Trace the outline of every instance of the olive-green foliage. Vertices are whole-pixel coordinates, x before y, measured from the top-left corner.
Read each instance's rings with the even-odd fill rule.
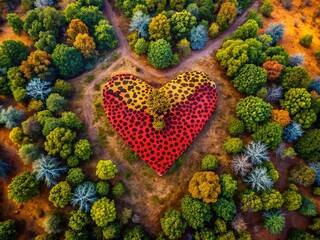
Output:
[[[214,223],[214,228],[215,232],[221,234],[226,232],[227,230],[227,222],[221,219],[222,218],[217,218]]]
[[[43,109],[44,105],[43,107],[43,102],[40,100],[33,99],[29,102],[28,107],[28,111],[31,112],[37,112]]]
[[[73,156],[69,156],[67,159],[67,163],[69,167],[75,167],[79,164],[79,160],[76,156],[72,155]]]
[[[260,12],[266,17],[270,17],[272,12],[273,12],[274,8],[272,1],[268,0],[264,0],[264,1],[261,7],[260,8]]]
[[[291,88],[307,88],[310,84],[312,80],[310,76],[309,72],[300,66],[297,66],[292,68],[290,67],[285,68],[282,73],[282,86],[287,90],[289,90]]]
[[[101,196],[107,196],[109,192],[110,188],[110,186],[108,182],[106,181],[99,181],[96,185],[96,189],[98,194]]]
[[[179,54],[178,53],[174,53],[172,56],[171,63],[170,64],[171,66],[175,66],[179,64],[180,60]]]
[[[271,114],[272,106],[268,103],[257,97],[251,96],[244,98],[239,101],[236,107],[236,113],[239,118],[245,123],[246,129],[250,132],[256,131],[259,123],[263,122],[269,119]]]
[[[100,160],[97,165],[96,168],[96,174],[98,178],[102,180],[106,180],[113,179],[118,171],[117,166],[110,160]]]
[[[311,234],[302,230],[294,228],[295,229],[291,229],[288,236],[288,240],[316,240],[316,238]]]
[[[39,137],[40,136],[41,128],[40,124],[39,124],[35,115],[33,115],[26,120],[21,123],[21,124],[24,134],[35,139]]]
[[[315,162],[320,160],[320,129],[313,129],[305,132],[301,138],[297,141],[296,147],[298,154],[305,160],[311,162]]]
[[[217,240],[236,240],[236,238],[233,232],[231,231],[229,231],[224,234],[217,237]]]
[[[39,158],[40,154],[40,150],[36,145],[32,144],[25,144],[24,146],[23,144],[19,150],[19,155],[22,161],[25,165],[30,164],[34,161]]]
[[[189,56],[191,52],[190,43],[186,38],[182,39],[177,43],[177,46],[178,52],[181,57],[185,57]]]
[[[257,193],[251,190],[247,190],[240,194],[241,208],[243,211],[248,212],[246,211],[252,212],[256,212],[261,210],[263,206],[262,204],[262,200],[261,199]]]
[[[126,189],[123,183],[121,182],[119,182],[113,186],[112,189],[112,194],[117,197],[119,197],[123,195],[125,193]]]
[[[233,32],[231,37],[234,39],[240,39],[244,40],[250,38],[256,38],[258,35],[258,31],[259,27],[258,23],[254,20],[252,19],[248,19],[244,24],[240,26]]]
[[[6,18],[8,22],[8,23],[12,28],[14,33],[18,35],[20,35],[23,29],[23,22],[17,14],[13,13],[9,13]]]
[[[213,22],[210,26],[208,30],[208,36],[212,39],[216,37],[217,35],[218,37],[219,31],[219,25],[217,23]]]
[[[182,217],[181,212],[180,212],[176,210],[170,210],[165,213],[165,216],[160,219],[161,225],[161,227],[165,234],[169,239],[175,239],[180,238],[185,231],[187,227],[187,224]]]
[[[320,187],[314,187],[313,190],[312,194],[314,195],[312,196],[320,196]]]
[[[247,20],[252,19],[256,21],[259,27],[262,27],[263,25],[263,16],[255,10],[250,10],[247,16]],[[272,40],[272,38],[270,41],[271,44]]]
[[[104,197],[94,202],[90,212],[92,220],[96,223],[97,226],[101,227],[105,227],[109,224],[107,223],[113,222],[116,218],[116,210],[114,201],[109,199],[105,197]]]
[[[283,109],[289,111],[290,115],[294,115],[300,111],[304,109],[306,109],[310,108],[311,104],[311,95],[306,89],[302,88],[290,88],[285,94],[285,98],[280,100],[280,104]]]
[[[170,7],[172,10],[181,11],[183,10],[186,2],[186,0],[170,0]]]
[[[267,76],[266,71],[262,68],[253,64],[246,64],[241,68],[236,76],[232,81],[234,87],[238,89],[241,93],[250,94],[254,94],[263,86],[264,86],[267,81]]]
[[[43,126],[44,125],[46,120],[51,117],[53,117],[52,113],[48,110],[41,110],[43,111],[39,111],[36,116],[37,118],[37,120],[40,124],[41,125]]]
[[[170,29],[171,29],[169,20],[167,16],[165,14],[161,13],[152,18],[148,28],[149,34],[149,40],[151,41],[155,41],[161,39],[163,39],[167,41],[170,41],[172,37],[171,38]]]
[[[307,34],[303,36],[302,36],[299,42],[301,45],[307,48],[310,48],[311,45],[313,40],[313,35],[311,34]]]
[[[320,50],[318,50],[314,52],[314,55],[317,60],[320,60]]]
[[[302,128],[305,129],[309,129],[312,125],[312,124],[316,122],[317,118],[317,114],[315,110],[311,108],[309,109],[304,109],[298,112],[292,119],[297,123],[301,124]]]
[[[66,106],[67,106],[68,102],[63,96],[61,96],[57,93],[51,93],[46,100],[46,105],[48,110],[52,112],[55,112],[63,110]]]
[[[185,219],[189,226],[195,229],[202,229],[204,226],[205,222],[209,222],[212,216],[209,204],[208,204],[196,199],[194,199],[190,196],[188,195],[183,198],[181,202],[182,214],[183,218]]]
[[[195,233],[195,240],[211,239],[215,239],[214,231],[210,229],[206,228],[200,230]]]
[[[70,217],[68,225],[72,230],[77,231],[81,231],[89,224],[90,220],[86,213],[85,213],[80,210],[76,210],[71,212],[71,217]]]
[[[311,168],[305,165],[300,165],[290,170],[289,180],[297,184],[300,184],[306,187],[307,187],[313,184],[316,178],[316,175],[315,171]]]
[[[73,186],[77,186],[83,182],[85,177],[85,176],[81,168],[70,168],[67,175],[66,180],[69,184]]]
[[[234,118],[230,120],[228,124],[228,130],[230,134],[231,135],[237,137],[241,135],[241,133],[242,135],[245,129],[245,126],[244,122],[238,119]]]
[[[140,226],[138,226],[131,228],[126,231],[124,236],[124,240],[149,240],[149,237],[145,234],[143,230]]]
[[[275,149],[275,148],[282,140],[283,129],[282,128],[278,123],[274,122],[268,122],[258,127],[256,132],[253,134],[252,135],[254,141],[258,142],[258,141],[262,142],[266,144],[268,148]]]
[[[270,189],[272,190],[269,190],[262,192],[261,197],[262,205],[262,209],[265,210],[276,209],[280,209],[284,202],[284,201],[280,192],[274,189]]]
[[[134,47],[134,51],[139,55],[146,53],[148,50],[148,42],[143,38],[139,38],[135,44]]]
[[[316,216],[317,214],[317,206],[314,200],[308,197],[309,196],[302,195],[302,204],[299,210],[300,213],[305,216]]]
[[[252,240],[252,238],[251,234],[247,231],[242,231],[244,232],[239,233],[239,237],[238,240]]]
[[[89,160],[93,152],[91,145],[87,139],[81,139],[75,144],[74,149],[74,153],[77,158],[84,161]]]
[[[57,79],[53,87],[52,86],[52,91],[53,93],[57,93],[62,96],[65,97],[70,97],[72,92],[72,85],[70,83],[60,79]]]
[[[159,120],[164,118],[164,117],[167,113],[170,107],[170,104],[169,99],[165,92],[161,90],[157,89],[154,89],[150,94],[147,101],[147,111],[152,117],[153,115],[154,120]]]
[[[217,158],[213,155],[209,154],[205,156],[202,160],[202,164],[201,169],[204,171],[212,171],[216,169],[217,167],[218,169],[219,164]]]
[[[243,143],[243,141],[239,138],[228,138],[223,144],[223,149],[229,154],[236,154],[242,151],[244,146]]]
[[[97,49],[100,51],[103,51],[112,49],[116,48],[118,44],[118,39],[117,41],[116,35],[113,28],[106,19],[103,19],[99,21],[99,23],[94,28],[95,30],[94,35],[94,39],[97,45]]]
[[[43,227],[46,233],[51,234],[56,234],[60,233],[63,229],[63,219],[61,214],[55,211],[51,212],[45,216],[43,223]]]
[[[8,189],[8,195],[9,199],[10,199],[17,203],[27,202],[28,201],[35,197],[39,192],[39,182],[36,178],[35,175],[27,171],[13,178],[11,183],[9,184]]]
[[[216,18],[216,21],[220,28],[220,30],[225,30],[229,25],[233,23],[237,14],[237,10],[235,5],[234,3],[230,1],[225,1],[221,6]]]
[[[104,239],[113,239],[117,238],[116,239],[120,237],[121,229],[121,228],[120,224],[116,223],[111,223],[111,224],[104,228],[103,229],[102,231]]]
[[[19,41],[11,40],[4,40],[0,46],[0,53],[1,57],[0,62],[0,67],[8,69],[12,67],[20,65],[23,60],[26,60],[29,54],[29,49],[25,46],[23,42]]]
[[[314,218],[312,223],[314,224],[308,226],[308,228],[315,232],[316,234],[320,234],[320,218],[319,217],[315,218]]]
[[[285,218],[283,214],[279,211],[278,211],[272,210],[274,211],[269,211],[264,213],[263,216],[264,216],[264,220],[263,224],[266,229],[272,234],[278,234],[284,229],[285,225]]]
[[[149,44],[148,55],[148,59],[149,61],[155,68],[160,69],[167,68],[171,63],[172,55],[173,55],[170,43],[163,39],[158,40]]]
[[[87,230],[80,231],[80,232],[72,230],[67,230],[66,232],[65,230],[64,240],[76,240],[74,239],[81,240],[88,240],[89,238],[89,234]]]
[[[191,14],[191,13],[185,10],[184,10],[180,12],[175,12],[170,19],[171,33],[172,37],[176,40],[180,40],[184,38],[189,38],[190,33],[192,28],[196,25],[197,21],[196,17]]]
[[[257,91],[256,96],[262,99],[265,99],[268,94],[268,89],[266,87],[262,87],[261,89]]]
[[[273,183],[277,182],[277,181],[279,178],[279,174],[277,170],[271,161],[267,161],[263,162],[263,167],[267,168],[267,172],[271,179],[272,179]]]
[[[55,207],[57,207],[64,208],[70,201],[72,197],[71,186],[66,181],[62,181],[57,184],[50,190],[49,197],[48,199],[53,203]]]
[[[266,59],[264,60],[268,61],[269,60],[276,61],[281,64],[285,66],[287,65],[290,57],[288,53],[284,47],[280,46],[275,46],[273,47],[269,47],[265,50],[264,54],[266,55]]]
[[[47,117],[43,126],[42,133],[43,136],[46,136],[52,131],[56,128],[59,127],[64,127],[64,126],[63,122],[59,119],[54,117],[49,117],[48,119]]]
[[[56,128],[52,131],[46,136],[46,142],[44,143],[45,149],[48,153],[50,155],[60,155],[61,158],[65,159],[72,154],[73,142],[74,141],[76,137],[76,133],[73,132],[69,129],[59,127],[57,128]]]
[[[236,207],[234,201],[231,199],[227,199],[220,197],[213,205],[213,209],[218,217],[220,217],[226,221],[231,221],[233,217],[236,213]]]
[[[220,65],[225,69],[227,69],[227,75],[232,77],[236,75],[238,71],[244,64],[249,63],[254,63],[258,61],[262,52],[262,43],[255,39],[248,39],[244,41],[240,39],[231,39],[233,40],[228,40],[223,43],[222,48],[219,49],[216,55],[217,59],[220,61]]]
[[[66,127],[72,129],[80,129],[82,125],[81,122],[81,120],[77,117],[75,113],[71,112],[63,112],[61,116],[61,120]]]
[[[221,191],[220,195],[225,198],[232,198],[237,189],[237,181],[231,177],[233,176],[229,174],[222,174],[224,175],[220,175],[220,181]]]
[[[129,220],[132,219],[132,210],[128,208],[124,208],[121,213],[119,217],[120,223],[124,224],[124,225],[129,223]]]
[[[30,142],[30,139],[26,136],[23,133],[22,129],[19,127],[14,127],[10,132],[9,137],[12,142],[16,145],[20,146],[26,144]]]
[[[298,193],[298,189],[295,184],[290,184],[288,190],[282,193],[282,195],[284,202],[283,206],[288,210],[290,211],[294,211],[300,208],[300,207],[302,203],[302,195]]]
[[[0,239],[5,240],[10,240],[15,239],[16,235],[17,232],[15,228],[15,224],[14,220],[10,219],[8,219],[8,220],[0,222]]]

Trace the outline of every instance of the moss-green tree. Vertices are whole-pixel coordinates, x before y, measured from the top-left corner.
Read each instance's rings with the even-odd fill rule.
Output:
[[[92,147],[88,140],[86,139],[81,139],[75,144],[74,149],[74,153],[77,158],[84,161],[89,160],[91,156],[93,153]]]
[[[300,207],[302,203],[302,196],[303,195],[299,194],[298,189],[295,184],[290,184],[288,190],[282,193],[282,195],[284,202],[283,206],[288,210],[290,211],[294,211],[300,208]]]
[[[180,40],[184,38],[189,38],[191,30],[196,24],[197,22],[196,17],[194,16],[189,12],[185,10],[182,10],[184,11],[174,13],[170,19],[171,33],[171,34],[175,40]]]
[[[278,123],[274,122],[268,122],[258,127],[257,130],[253,135],[252,133],[253,140],[257,142],[260,141],[266,144],[268,148],[274,149],[282,140],[283,129],[282,128]]]
[[[71,186],[65,181],[61,181],[50,190],[49,197],[49,201],[51,201],[54,205],[56,207],[64,208],[70,201],[72,197]]]
[[[11,240],[16,238],[17,232],[15,224],[15,221],[11,219],[8,219],[8,220],[0,222],[0,239],[5,240]]]
[[[180,238],[185,231],[187,227],[187,225],[183,218],[182,217],[181,212],[180,212],[176,210],[170,210],[165,213],[165,216],[160,219],[161,225],[161,227],[165,234],[169,239],[175,239]]]
[[[166,68],[170,66],[173,54],[172,51],[171,46],[167,41],[163,39],[158,40],[149,44],[148,55],[148,59],[149,61],[152,65],[153,66],[158,69],[162,69]]]
[[[100,160],[97,165],[96,168],[96,174],[98,178],[102,180],[106,180],[113,179],[118,171],[117,166],[110,160]]]
[[[14,33],[18,35],[20,35],[23,29],[23,22],[18,15],[14,13],[11,13],[7,15],[7,18],[6,18],[9,24],[12,28]]]
[[[296,145],[297,151],[300,156],[304,159],[311,162],[315,162],[320,160],[320,129],[313,129],[306,131],[303,135],[298,141]]]
[[[105,197],[104,197],[94,202],[94,203],[91,209],[90,214],[92,219],[96,224],[99,227],[105,227],[116,219],[116,210],[114,201],[109,199]]]
[[[272,12],[273,12],[274,8],[272,1],[268,0],[264,0],[264,1],[261,7],[260,8],[260,12],[266,17],[270,17]]]

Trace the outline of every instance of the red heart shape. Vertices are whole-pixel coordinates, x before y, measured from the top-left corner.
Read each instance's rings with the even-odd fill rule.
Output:
[[[153,127],[152,123],[153,119],[146,111],[146,103],[153,87],[149,85],[137,77],[130,74],[123,74],[114,76],[108,81],[103,90],[103,99],[105,111],[110,122],[127,144],[146,162],[161,176],[167,171],[193,141],[209,119],[214,111],[217,100],[217,92],[214,82],[205,74],[201,72],[186,72],[177,76],[161,88],[168,96],[171,104],[171,108],[169,112],[165,117],[166,127],[160,131],[156,131]]]

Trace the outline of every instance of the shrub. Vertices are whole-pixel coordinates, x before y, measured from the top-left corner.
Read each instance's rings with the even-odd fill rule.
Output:
[[[255,10],[250,10],[247,16],[247,20],[252,19],[256,21],[259,27],[262,27],[263,25],[263,16]]]
[[[302,197],[302,204],[299,210],[300,213],[305,216],[316,216],[317,214],[317,206],[315,202],[310,198],[304,195]]]
[[[264,1],[261,7],[260,8],[261,13],[266,17],[270,17],[272,12],[273,12],[274,8],[272,1],[268,0],[264,0]]]
[[[246,177],[244,180],[246,183],[250,185],[253,190],[258,191],[264,191],[272,188],[273,182],[267,172],[267,168],[263,167],[255,167]]]
[[[171,30],[170,23],[168,17],[164,14],[161,13],[152,18],[148,28],[149,34],[149,40],[151,41],[155,41],[161,39],[163,39],[167,41],[170,41],[171,39],[170,28]]]
[[[286,126],[283,130],[283,140],[288,141],[286,142],[291,143],[295,141],[302,136],[304,131],[302,129],[301,125],[295,122],[291,122],[290,124]]]
[[[85,177],[85,176],[81,168],[70,168],[67,175],[66,180],[69,184],[73,186],[77,186],[83,182]]]
[[[64,208],[70,201],[72,197],[71,188],[71,186],[65,181],[61,181],[50,190],[49,197],[48,199],[53,203],[55,207],[57,207]]]
[[[197,23],[197,20],[195,16],[194,16],[189,12],[185,10],[179,12],[175,12],[169,19],[170,23],[171,31],[171,36],[177,41],[184,38],[189,38],[191,30]]]
[[[36,146],[33,144],[26,144],[22,146],[21,147],[19,150],[19,155],[23,163],[26,165],[30,164],[38,158],[40,154],[40,149]]]
[[[251,132],[256,130],[258,126],[258,123],[266,121],[270,117],[271,113],[272,106],[268,103],[264,102],[264,101],[257,97],[251,96],[244,98],[239,101],[236,107],[236,113],[239,118],[244,122],[247,130]]]
[[[262,203],[261,199],[257,193],[251,190],[247,190],[240,194],[241,208],[243,211],[248,212],[246,211],[252,212],[256,212],[261,210],[262,208]]]
[[[252,168],[252,164],[249,159],[249,156],[242,154],[234,156],[230,163],[231,167],[232,170],[234,174],[237,174],[241,176],[242,177],[246,176],[246,174],[250,172]]]
[[[36,178],[35,175],[31,173],[27,171],[13,178],[11,183],[9,184],[8,189],[8,195],[9,199],[10,199],[17,203],[21,203],[26,202],[30,200],[36,196],[39,192],[39,182]]]
[[[270,158],[269,155],[266,144],[261,142],[252,142],[247,145],[246,146],[244,152],[250,159],[253,164],[256,165],[260,164],[265,161],[269,161]]]
[[[188,190],[194,199],[195,198],[200,199],[205,202],[208,203],[212,202],[212,203],[216,202],[220,191],[219,177],[213,172],[196,172],[193,176],[189,183],[189,186]]]
[[[319,161],[320,157],[320,129],[313,129],[305,132],[301,138],[297,141],[296,148],[299,155],[304,159],[310,162],[314,162]]]
[[[212,171],[216,169],[217,167],[218,169],[219,164],[217,158],[213,155],[209,154],[205,156],[202,160],[202,168],[201,166],[202,171]]]
[[[291,56],[290,57],[289,62],[289,66],[294,67],[303,65],[304,61],[305,61],[304,56],[304,55],[300,53],[296,53],[298,54],[295,54]]]
[[[116,210],[114,201],[109,199],[105,197],[102,198],[94,202],[90,212],[92,220],[95,222],[98,227],[106,227],[109,223],[114,221],[116,218]]]
[[[22,145],[26,144],[30,142],[30,139],[24,135],[22,129],[18,127],[15,127],[10,131],[9,138],[14,144],[19,146]]]
[[[44,180],[47,186],[50,187],[54,186],[57,182],[57,180],[61,175],[62,173],[66,171],[66,167],[60,165],[56,158],[48,156],[46,156],[42,154],[40,158],[36,160],[33,164],[33,172],[35,173],[37,180]]]
[[[290,211],[294,211],[300,208],[300,207],[302,203],[302,195],[298,193],[298,189],[294,184],[290,184],[288,190],[282,193],[282,195],[284,202],[283,206],[288,210]]]
[[[208,30],[208,36],[212,39],[216,37],[217,35],[218,37],[219,31],[219,25],[217,23],[213,22],[210,26]]]
[[[303,68],[299,66],[291,68],[289,68],[289,67],[285,69],[282,78],[282,86],[287,90],[288,90],[292,88],[307,88],[311,82],[311,78],[308,71]]]
[[[237,181],[233,179],[231,175],[229,174],[224,174],[220,176],[221,194],[221,196],[228,199],[232,199],[237,189]]]
[[[46,105],[48,110],[52,112],[57,112],[62,110],[67,107],[68,102],[65,98],[56,93],[51,93],[46,100]]]
[[[267,172],[271,179],[272,179],[273,183],[276,183],[277,182],[279,178],[279,174],[277,170],[271,161],[267,161],[263,163],[262,166],[267,168]]]
[[[11,219],[8,219],[8,220],[0,222],[0,238],[3,240],[9,240],[16,239],[17,232],[16,230],[15,221]]]
[[[307,34],[303,36],[302,36],[299,42],[303,47],[310,48],[311,44],[312,44],[313,36],[312,34]]]
[[[284,201],[280,192],[274,189],[270,189],[272,190],[269,190],[262,192],[261,197],[262,205],[262,209],[265,210],[276,209],[280,209],[284,202]]]
[[[216,19],[217,23],[220,27],[220,30],[225,30],[229,25],[233,23],[237,14],[237,10],[234,3],[230,2],[224,2],[221,6]]]
[[[285,218],[283,214],[279,211],[274,211],[276,210],[272,211],[264,212],[263,215],[264,219],[264,223],[263,223],[266,229],[272,234],[278,234],[284,229],[285,225]]]
[[[305,165],[300,165],[290,170],[289,180],[297,184],[300,184],[306,187],[311,186],[314,182],[316,178],[316,174],[314,170],[311,168]]]
[[[207,31],[205,27],[203,25],[199,24],[199,25],[192,28],[190,34],[190,44],[192,49],[195,50],[199,50],[203,49],[205,45],[208,40]]]
[[[214,231],[217,233],[225,233],[227,230],[227,225],[226,221],[222,220],[221,218],[217,218],[214,223],[215,227],[214,226]]]
[[[278,123],[281,127],[285,127],[290,124],[291,120],[290,116],[288,111],[284,110],[272,110],[271,114],[271,118],[274,122]]]
[[[257,131],[253,134],[252,135],[254,141],[258,142],[260,141],[266,144],[267,147],[273,149],[282,141],[282,136],[283,132],[282,128],[278,123],[274,122],[268,122],[258,127]]]
[[[189,56],[191,52],[190,43],[186,38],[182,39],[177,43],[177,46],[178,52],[181,57],[185,57]]]
[[[166,68],[170,65],[173,53],[172,52],[171,46],[167,41],[163,39],[158,40],[149,44],[148,55],[148,59],[152,66],[153,66],[158,69],[162,69]]]
[[[258,35],[258,31],[259,27],[257,22],[255,20],[251,19],[248,19],[244,24],[240,26],[233,32],[231,37],[235,39],[241,39],[243,40],[251,38],[256,38]]]
[[[307,90],[303,88],[291,88],[285,93],[285,97],[284,100],[280,100],[280,104],[283,109],[289,111],[290,115],[294,115],[303,109],[307,109],[310,108],[311,104],[311,94],[307,92]]]
[[[117,166],[110,160],[100,160],[97,165],[96,168],[96,174],[100,180],[106,180],[113,179],[118,171]]]
[[[236,154],[242,151],[244,146],[243,143],[243,141],[239,138],[228,138],[223,144],[223,149],[229,154]]]
[[[143,38],[139,38],[137,42],[135,43],[134,47],[134,51],[139,55],[146,53],[148,50],[148,42]]]
[[[62,121],[63,125],[67,127],[67,128],[74,129],[80,129],[82,125],[81,120],[77,117],[75,113],[71,112],[63,112],[60,119]],[[91,150],[91,149],[87,149],[87,150],[90,154]],[[81,140],[78,142],[79,143]]]
[[[267,80],[267,75],[265,71],[265,70],[260,67],[253,64],[246,64],[241,68],[236,76],[232,81],[234,87],[238,89],[241,93],[251,94],[255,94],[262,86],[264,86]]]
[[[228,124],[228,127],[229,133],[233,136],[237,137],[241,135],[241,133],[242,135],[245,129],[245,125],[244,122],[238,119],[231,119]]]
[[[312,109],[304,109],[298,112],[293,118],[293,120],[301,125],[303,129],[309,129],[312,125],[312,124],[316,122],[317,118],[317,114],[315,110],[311,108]]]
[[[53,87],[52,86],[52,91],[53,93],[57,93],[62,96],[65,97],[70,97],[72,93],[72,87],[70,83],[60,79],[57,79]]]
[[[29,102],[28,107],[28,111],[31,112],[37,112],[41,110],[43,110],[43,102],[41,100],[37,100],[33,99]]]
[[[131,228],[126,231],[124,236],[124,240],[140,239],[147,240],[149,239],[140,226],[136,226],[136,227]]]
[[[8,23],[13,30],[14,33],[18,35],[20,35],[22,33],[23,29],[23,22],[17,14],[13,13],[9,13],[6,18],[8,22]]]
[[[71,200],[72,207],[79,206],[79,209],[86,212],[89,212],[92,203],[94,203],[97,199],[97,191],[95,186],[94,183],[90,182],[85,182],[79,185],[78,185],[74,192],[72,199]]]
[[[155,119],[163,119],[164,117],[167,113],[170,107],[170,103],[168,97],[164,91],[162,90],[154,89],[150,94],[147,101],[147,112]]]
[[[201,229],[201,230],[196,232],[195,235],[195,240],[210,239],[215,239],[214,231],[207,228],[203,228],[205,229]],[[158,238],[157,240],[159,240]]]
[[[272,42],[273,45],[275,45],[280,41],[282,40],[284,35],[284,31],[285,25],[282,23],[278,23],[280,24],[270,24],[267,31],[265,33],[271,36],[273,41]]]
[[[187,225],[185,221],[183,220],[180,212],[176,210],[170,210],[165,213],[164,217],[160,219],[161,225],[161,227],[165,234],[169,239],[175,239],[180,238],[185,231],[187,227]]]
[[[206,203],[202,202],[187,195],[181,201],[182,215],[190,227],[197,230],[198,229],[202,229],[204,226],[205,222],[209,222],[212,216],[210,209],[210,206]]]
[[[110,186],[108,182],[106,181],[99,181],[96,185],[96,189],[98,194],[101,196],[107,196],[109,192]]]
[[[71,217],[70,217],[68,225],[72,230],[77,231],[81,231],[88,225],[90,221],[89,217],[85,213],[80,210],[76,210],[71,212]]]
[[[97,45],[97,49],[100,51],[103,51],[112,49],[116,48],[118,44],[118,39],[117,41],[116,35],[113,28],[106,19],[103,19],[99,21],[99,23],[94,28],[94,38]]]
[[[74,153],[77,158],[84,161],[89,160],[92,154],[93,154],[92,147],[88,140],[86,139],[80,139],[79,141],[75,143],[74,149]]]
[[[276,61],[269,61],[271,60],[264,62],[262,66],[265,70],[267,74],[267,79],[270,80],[275,80],[279,78],[283,69],[283,65],[279,63]]]
[[[45,217],[43,223],[43,227],[46,233],[51,234],[57,234],[63,231],[63,221],[62,216],[60,213],[56,212],[51,212],[46,216]]]
[[[231,199],[227,199],[220,197],[213,205],[213,209],[218,217],[220,217],[226,221],[231,221],[233,217],[236,213],[236,207],[234,201]]]
[[[118,197],[122,196],[125,192],[126,190],[124,184],[121,182],[119,182],[113,186],[112,190],[112,194],[117,197]]]

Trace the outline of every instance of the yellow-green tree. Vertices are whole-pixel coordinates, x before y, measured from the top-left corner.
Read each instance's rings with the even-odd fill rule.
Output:
[[[149,40],[151,41],[153,40],[164,39],[168,41],[172,40],[171,39],[170,30],[170,24],[168,19],[166,15],[164,14],[158,14],[158,15],[152,18],[148,28],[149,34]]]
[[[80,51],[85,58],[89,58],[97,54],[96,49],[96,45],[93,38],[91,37],[87,34],[81,34],[81,33],[77,35],[73,44],[74,47]]]

